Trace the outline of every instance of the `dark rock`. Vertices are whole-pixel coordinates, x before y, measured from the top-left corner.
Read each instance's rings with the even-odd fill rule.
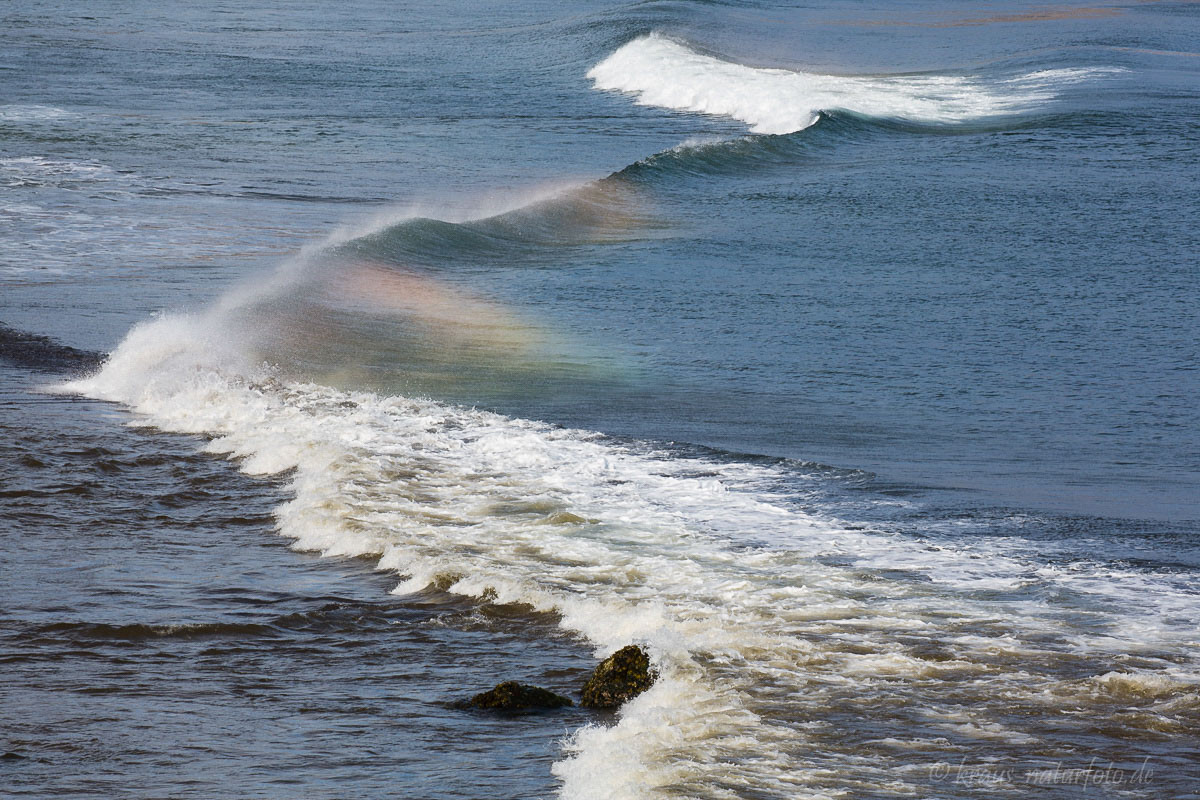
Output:
[[[650,667],[649,655],[639,646],[629,645],[614,653],[600,663],[583,687],[581,705],[591,708],[612,709],[647,690],[658,676]]]
[[[573,705],[571,700],[548,690],[514,681],[499,683],[495,688],[474,696],[464,705],[469,708],[515,712],[542,709],[550,709]]]

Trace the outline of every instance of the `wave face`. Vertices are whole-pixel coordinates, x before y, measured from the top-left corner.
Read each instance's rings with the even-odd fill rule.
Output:
[[[587,73],[598,89],[634,93],[640,104],[731,117],[746,123],[758,134],[787,134],[815,125],[821,111],[847,111],[869,116],[938,124],[959,123],[1028,111],[1054,98],[1059,88],[1106,70],[1070,69],[1044,70],[989,83],[969,77],[953,75],[835,76],[780,69],[755,68],[706,55],[656,33],[630,41]]]
[[[192,359],[208,368],[243,374],[252,366],[268,362],[279,379],[322,383],[343,388],[439,397],[467,403],[495,403],[507,398],[578,396],[596,383],[620,383],[626,379],[621,365],[591,358],[586,344],[573,341],[514,305],[475,289],[470,280],[484,270],[554,268],[579,247],[637,239],[653,228],[653,220],[638,206],[631,182],[617,177],[537,192],[516,202],[474,214],[439,208],[385,212],[367,223],[335,232],[325,241],[305,249],[270,273],[229,291],[206,311],[171,318],[195,337],[195,341],[146,334],[163,363]]]

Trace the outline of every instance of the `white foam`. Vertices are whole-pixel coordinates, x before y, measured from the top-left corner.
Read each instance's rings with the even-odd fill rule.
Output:
[[[0,178],[7,187],[14,188],[25,186],[54,186],[113,181],[117,177],[113,170],[106,165],[89,161],[69,161],[36,156],[0,158]]]
[[[1151,672],[1144,671],[1124,672],[1111,672],[1091,678],[1088,682],[1095,689],[1106,693],[1119,700],[1131,697],[1160,698],[1185,693],[1191,695],[1192,702],[1200,704],[1200,697],[1195,693],[1200,683],[1200,674],[1173,668]]]
[[[639,104],[730,117],[740,120],[759,133],[782,134],[805,129],[816,122],[820,111],[842,110],[875,117],[934,123],[955,123],[1026,111],[1053,98],[1061,85],[1081,80],[1106,70],[1047,70],[992,83],[963,75],[941,74],[854,76],[839,76],[780,69],[754,68],[703,54],[677,41],[653,33],[627,43],[587,73],[598,89],[633,93]]]
[[[37,122],[56,121],[76,118],[80,115],[63,109],[49,106],[33,104],[7,104],[0,106],[0,122]]]

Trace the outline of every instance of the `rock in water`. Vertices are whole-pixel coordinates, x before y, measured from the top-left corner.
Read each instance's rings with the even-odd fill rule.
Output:
[[[615,708],[649,688],[657,676],[651,669],[648,655],[640,646],[630,645],[617,651],[601,662],[583,687],[581,705],[591,708],[609,709]]]
[[[514,681],[505,681],[488,691],[476,695],[466,703],[467,707],[480,709],[504,711],[524,711],[540,709],[549,709],[573,705],[571,700],[548,690]]]

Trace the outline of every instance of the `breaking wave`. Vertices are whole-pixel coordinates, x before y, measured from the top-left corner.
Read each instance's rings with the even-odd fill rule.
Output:
[[[782,134],[802,130],[817,123],[821,111],[846,111],[874,117],[942,124],[960,123],[1029,111],[1052,100],[1063,86],[1112,70],[1090,69],[1059,69],[1038,71],[999,80],[985,80],[966,75],[930,74],[843,76],[747,66],[707,55],[657,33],[630,41],[587,73],[598,89],[633,93],[642,105],[730,117],[746,123],[755,133]]]
[[[290,474],[290,500],[276,510],[277,528],[299,548],[333,556],[369,557],[398,577],[397,594],[417,593],[432,585],[485,602],[522,605],[554,616],[603,655],[631,641],[645,645],[662,677],[654,687],[622,708],[616,725],[593,725],[574,732],[556,769],[566,798],[779,796],[820,797],[850,788],[918,793],[929,789],[921,764],[956,761],[967,751],[981,758],[1013,758],[1043,744],[1036,721],[1065,703],[1094,710],[1062,721],[1056,741],[1090,742],[1092,722],[1118,703],[1134,707],[1126,737],[1196,724],[1197,706],[1185,701],[1200,679],[1181,656],[1193,634],[1185,613],[1195,599],[1158,581],[1155,595],[1144,594],[1139,574],[1054,569],[1009,547],[950,546],[842,519],[812,504],[815,476],[770,462],[696,454],[402,394],[346,389],[287,375],[264,361],[238,316],[252,306],[259,325],[271,307],[259,299],[229,301],[205,315],[164,317],[135,328],[96,375],[68,384],[67,390],[128,405],[148,426],[209,436],[207,452],[226,455],[252,475]],[[437,318],[448,296],[400,282],[388,312]],[[387,336],[376,315],[360,310],[386,285],[387,268],[378,267],[342,312],[356,314],[364,339]],[[121,638],[209,633],[138,628],[83,633]],[[871,720],[869,739],[839,729],[839,718]],[[465,322],[447,311],[445,327],[475,322],[487,309],[467,308]],[[470,366],[451,348],[442,357],[462,370]],[[504,361],[506,345],[489,351],[491,369]],[[278,276],[294,299],[299,284]]]

